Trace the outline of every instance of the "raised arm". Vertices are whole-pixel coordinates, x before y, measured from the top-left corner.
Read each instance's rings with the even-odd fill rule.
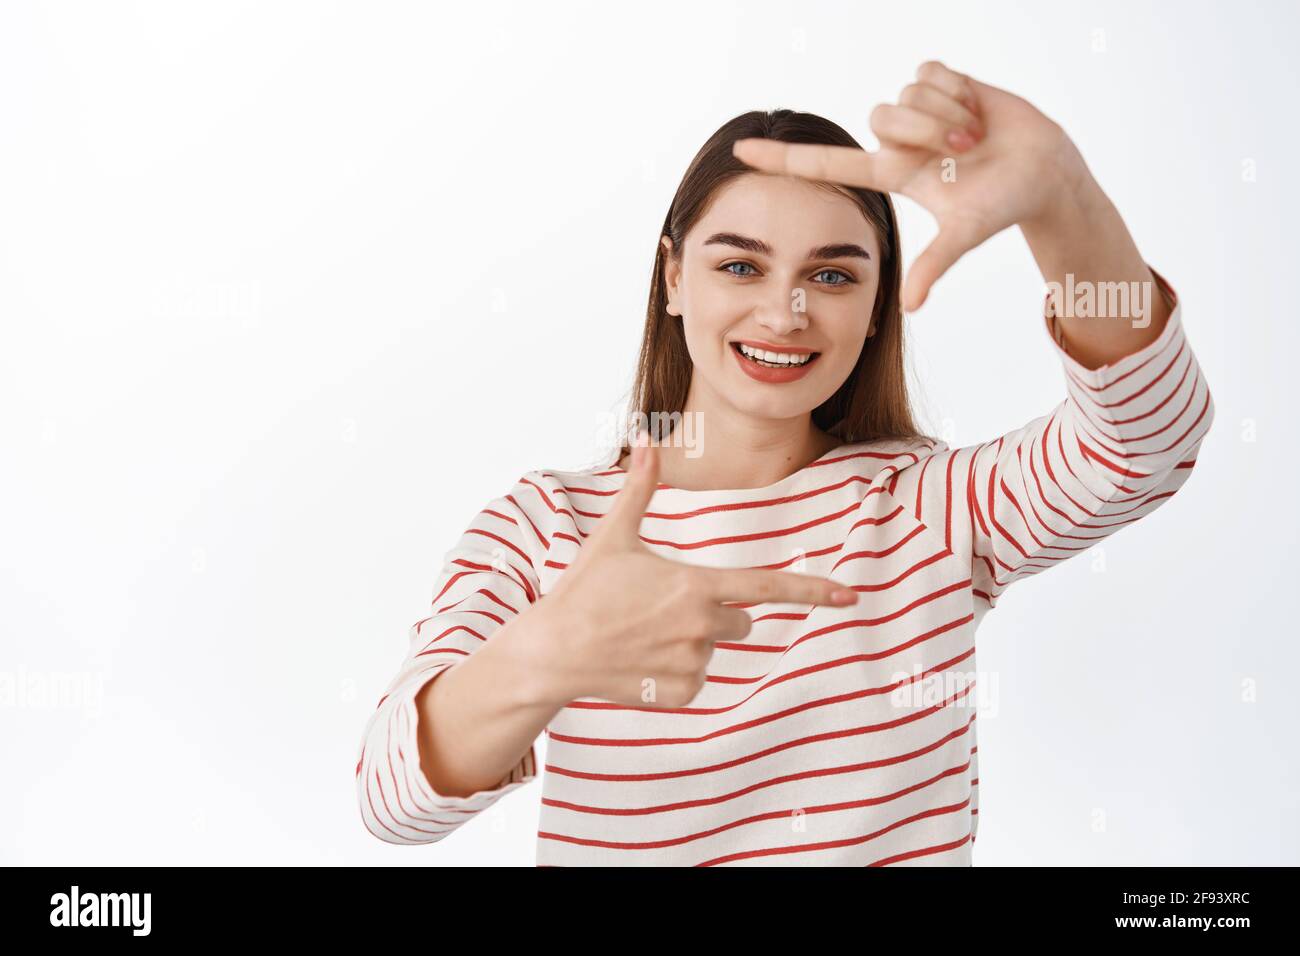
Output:
[[[1084,550],[1167,501],[1187,478],[1215,412],[1207,385],[1185,335],[1176,293],[1149,269],[1117,211],[1095,180],[1066,132],[1024,99],[931,61],[923,64],[896,104],[879,104],[871,114],[871,128],[882,144],[878,151],[741,139],[735,155],[757,169],[904,194],[930,210],[940,226],[935,238],[908,270],[902,301],[909,311],[922,306],[934,282],[967,251],[1006,227],[1020,226],[1049,290],[1043,320],[1065,372],[1067,397],[1048,413],[988,443],[943,452],[893,476],[889,490],[911,502],[917,514],[942,525],[948,545],[971,556],[973,592],[992,606],[1008,584]]]
[[[1009,585],[1085,551],[1166,503],[1188,479],[1213,416],[1213,399],[1184,331],[1177,294],[1158,275],[1154,276],[1172,307],[1158,337],[1135,352],[1093,369],[1083,365],[1055,338],[1051,317],[1045,318],[1044,334],[1063,367],[1067,395],[1053,410],[994,440],[943,452],[899,473],[891,481],[889,491],[942,532],[950,548],[971,558],[972,593],[992,608]]]

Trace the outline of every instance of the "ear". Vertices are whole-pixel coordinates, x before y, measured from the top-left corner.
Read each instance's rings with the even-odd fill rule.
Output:
[[[665,235],[660,238],[664,251],[665,266],[664,275],[666,291],[668,300],[665,309],[669,315],[681,317],[680,309],[676,308],[673,303],[677,296],[677,286],[680,280],[680,265],[672,257],[673,244],[670,236]]]

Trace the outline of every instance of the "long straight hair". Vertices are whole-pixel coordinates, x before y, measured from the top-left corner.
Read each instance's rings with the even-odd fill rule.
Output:
[[[818,183],[814,184],[854,199],[876,232],[881,251],[880,279],[873,311],[874,334],[865,338],[855,367],[834,394],[811,413],[815,426],[849,443],[889,439],[934,439],[917,431],[908,397],[904,359],[904,334],[901,303],[901,268],[899,235],[892,201],[887,193],[861,188]],[[793,143],[823,144],[861,148],[849,133],[833,122],[814,114],[782,109],[742,113],[719,128],[696,154],[676,191],[660,234],[671,237],[673,260],[680,262],[685,236],[705,212],[716,191],[732,179],[755,170],[732,155],[732,144],[740,138],[759,137]],[[628,422],[683,412],[693,371],[681,321],[668,313],[665,274],[666,254],[661,241],[656,241],[656,252],[643,337],[628,412]],[[631,451],[625,440],[620,446],[619,457]]]

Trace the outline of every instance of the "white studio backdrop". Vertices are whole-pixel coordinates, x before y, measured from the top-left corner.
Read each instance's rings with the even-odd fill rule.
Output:
[[[364,830],[352,777],[363,726],[404,655],[408,627],[425,613],[442,556],[480,507],[530,469],[581,467],[594,461],[608,416],[628,397],[658,230],[687,162],[716,127],[746,109],[788,107],[827,115],[874,149],[866,118],[932,57],[1025,97],[1067,128],[1152,263],[1183,297],[1185,326],[1215,395],[1216,421],[1190,481],[1172,503],[1091,553],[1016,586],[979,630],[979,666],[998,680],[996,713],[980,715],[981,824],[975,864],[1294,864],[1300,861],[1294,794],[1300,786],[1290,675],[1296,674],[1296,365],[1300,342],[1289,284],[1296,273],[1297,9],[1290,3],[497,3],[484,10],[415,3],[9,3],[0,8],[0,671],[10,691],[0,702],[0,864],[533,864],[541,780],[506,798],[439,846],[391,847]],[[1063,374],[1039,324],[1043,285],[1022,237],[1011,230],[965,257],[908,322],[921,423],[956,446],[984,441],[1049,411],[1065,395]],[[898,200],[908,262],[935,232],[929,214]]]

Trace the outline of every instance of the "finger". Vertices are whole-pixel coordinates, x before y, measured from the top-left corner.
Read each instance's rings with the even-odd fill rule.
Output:
[[[631,468],[609,511],[601,519],[597,529],[605,533],[636,539],[645,510],[657,487],[658,481],[658,450],[649,440],[648,432],[642,429],[633,444]]]
[[[923,82],[935,86],[951,97],[962,102],[973,112],[979,113],[978,99],[973,81],[964,74],[953,70],[936,59],[921,64],[917,71],[917,78]]]
[[[953,127],[935,115],[908,106],[880,104],[873,111],[870,118],[871,128],[883,145],[923,148],[942,154],[954,150],[963,151],[975,145],[975,139],[961,127]]]
[[[716,622],[714,630],[714,641],[741,641],[752,631],[753,620],[750,614],[743,609],[725,606],[718,606],[715,610],[714,618]]]
[[[914,83],[904,88],[899,95],[899,104],[934,115],[944,122],[952,129],[964,129],[978,140],[984,136],[984,128],[982,120],[963,104],[933,85],[922,83]]]
[[[901,180],[879,161],[877,155],[858,148],[817,144],[797,144],[762,138],[744,138],[733,143],[733,154],[747,164],[766,172],[801,176],[805,178],[882,191],[897,191],[902,185]]]
[[[706,581],[709,593],[714,600],[750,603],[763,603],[767,602],[841,606],[857,603],[857,594],[845,585],[827,578],[768,569],[733,569],[699,568]]]
[[[904,310],[910,312],[919,308],[925,301],[934,282],[952,266],[963,254],[983,240],[972,229],[955,225],[941,226],[939,232],[908,270],[904,285],[902,300]]]

